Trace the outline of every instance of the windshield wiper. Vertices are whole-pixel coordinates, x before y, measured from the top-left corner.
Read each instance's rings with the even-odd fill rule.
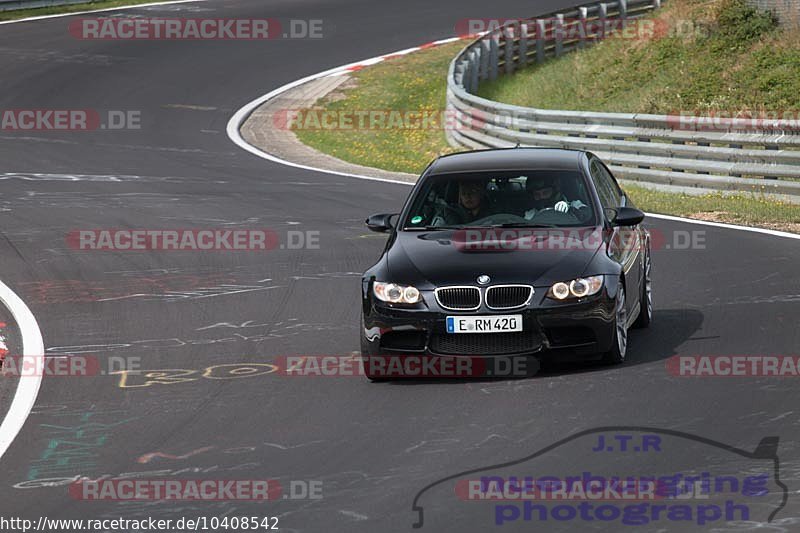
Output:
[[[460,226],[452,226],[444,225],[442,226],[434,226],[414,227],[410,227],[402,228],[406,231],[429,231],[450,230],[458,230],[464,228]]]
[[[539,224],[527,222],[513,222],[507,223],[499,224],[491,226],[497,228],[558,228],[562,226],[551,224]]]

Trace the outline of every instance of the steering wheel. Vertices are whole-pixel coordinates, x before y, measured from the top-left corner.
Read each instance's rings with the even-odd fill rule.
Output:
[[[490,215],[471,222],[470,224],[477,225],[495,225],[509,223],[525,222],[526,220],[522,217],[509,213],[497,213],[499,214]]]
[[[557,211],[552,207],[547,208],[544,208],[536,212],[535,214],[530,220],[535,223],[551,223],[557,225],[569,224],[571,220],[575,222],[580,222],[573,209],[566,212]]]
[[[463,224],[465,220],[464,214],[457,209],[449,205],[441,205],[437,211],[436,216],[440,217],[445,220],[445,225],[454,225]]]

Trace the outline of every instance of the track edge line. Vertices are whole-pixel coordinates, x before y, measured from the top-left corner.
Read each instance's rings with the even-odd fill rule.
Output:
[[[21,376],[11,404],[0,426],[0,460],[11,445],[23,427],[36,401],[43,376]],[[22,346],[23,357],[34,356],[42,357],[44,353],[44,343],[38,323],[32,312],[20,297],[9,287],[0,280],[0,301],[10,312],[20,330]]]
[[[194,2],[204,2],[208,0],[168,0],[166,1],[157,1],[148,3],[127,5],[74,12],[62,13],[58,13],[47,15],[41,15],[18,19],[4,21],[0,21],[0,25],[28,22],[58,18],[95,13],[143,7],[148,7],[160,5],[178,4]]]

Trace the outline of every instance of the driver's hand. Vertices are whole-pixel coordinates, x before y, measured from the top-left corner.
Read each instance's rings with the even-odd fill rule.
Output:
[[[565,201],[560,201],[555,204],[554,208],[557,212],[566,213],[569,211],[569,206],[567,202]]]

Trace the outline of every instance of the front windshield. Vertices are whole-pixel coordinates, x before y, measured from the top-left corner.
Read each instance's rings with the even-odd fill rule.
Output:
[[[439,175],[429,176],[413,200],[401,227],[406,230],[440,228],[457,228],[495,226],[570,227],[592,225],[596,219],[582,174],[578,171],[550,170],[535,171],[489,172]]]

